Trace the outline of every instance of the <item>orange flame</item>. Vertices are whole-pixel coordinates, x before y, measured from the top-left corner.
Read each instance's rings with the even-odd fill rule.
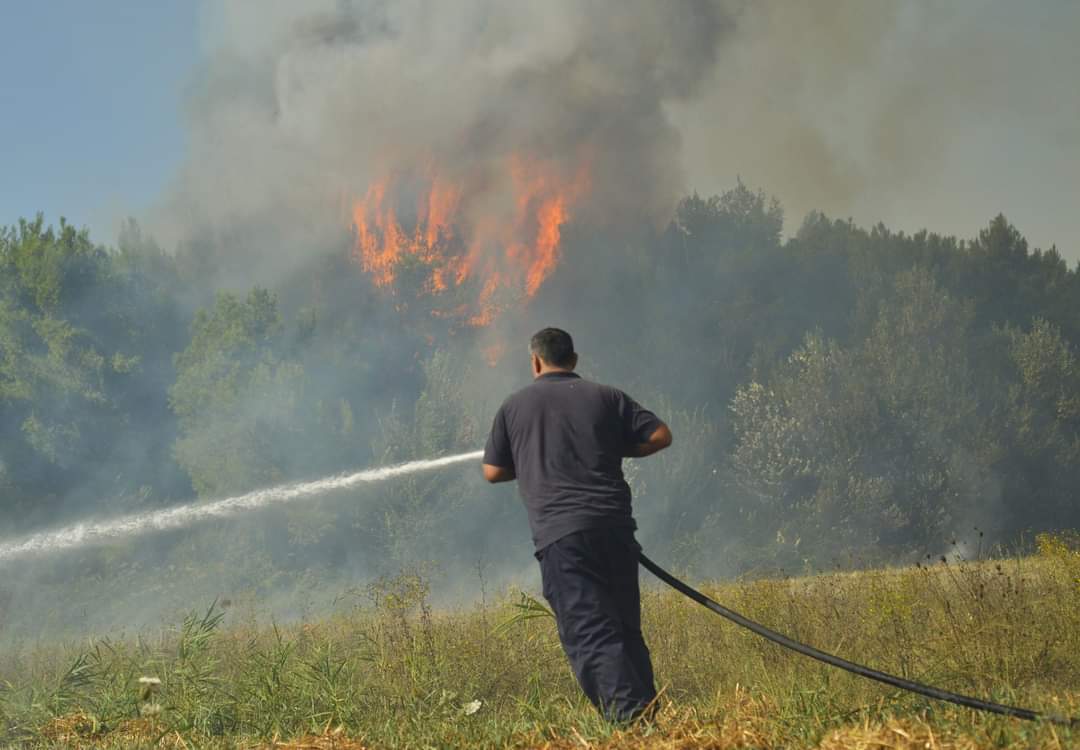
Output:
[[[568,181],[552,163],[515,156],[508,161],[500,185],[505,185],[513,201],[510,210],[482,210],[500,190],[491,189],[491,180],[473,180],[473,184],[488,184],[487,191],[465,189],[464,184],[447,181],[430,168],[425,171],[412,227],[399,221],[396,197],[401,180],[390,176],[373,183],[353,207],[357,257],[362,269],[371,274],[376,286],[394,288],[402,262],[411,257],[420,261],[426,274],[423,293],[437,295],[468,284],[476,291],[474,300],[446,309],[437,309],[432,313],[440,317],[458,317],[471,326],[489,325],[514,295],[533,296],[559,263],[562,227],[571,219],[573,208],[588,188],[587,170],[583,167]]]

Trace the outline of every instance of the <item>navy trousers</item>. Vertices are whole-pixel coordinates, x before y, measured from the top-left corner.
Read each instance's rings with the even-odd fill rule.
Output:
[[[639,715],[656,696],[651,659],[640,628],[640,595],[638,577],[639,548],[631,529],[613,528],[580,531],[563,537],[539,552],[544,595],[556,615],[559,637],[576,678],[587,697],[609,720],[626,721]]]

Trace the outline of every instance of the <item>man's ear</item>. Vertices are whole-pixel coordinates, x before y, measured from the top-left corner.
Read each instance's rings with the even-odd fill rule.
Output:
[[[541,372],[542,368],[542,363],[538,355],[532,352],[531,357],[532,370],[536,376]]]
[[[569,369],[571,371],[575,369],[578,363],[578,356],[576,351],[572,356],[572,357]]]

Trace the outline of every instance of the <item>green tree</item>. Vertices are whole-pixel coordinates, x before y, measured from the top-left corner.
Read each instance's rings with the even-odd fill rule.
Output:
[[[299,411],[304,381],[303,365],[284,357],[284,328],[273,293],[256,287],[244,300],[226,292],[219,295],[213,308],[196,313],[189,346],[176,357],[177,381],[170,390],[170,401],[180,423],[181,434],[175,446],[176,459],[189,474],[196,491],[205,496],[239,491],[282,480],[287,474],[290,444],[305,427]]]
[[[999,451],[982,411],[963,348],[971,311],[944,292],[927,272],[919,270],[899,275],[890,297],[882,301],[872,333],[859,347],[846,348],[812,333],[768,384],[753,382],[739,389],[732,405],[736,436],[733,463],[743,487],[758,499],[763,524],[784,539],[802,539],[804,552],[822,560],[839,549],[873,551],[881,544],[886,550],[926,549],[977,516],[987,498],[996,496],[990,469]]]
[[[135,254],[114,253],[92,243],[86,230],[78,231],[62,219],[58,229],[46,226],[42,216],[0,230],[0,448],[4,457],[0,478],[5,490],[1,509],[23,520],[49,516],[59,502],[76,500],[100,507],[104,498],[134,492],[144,485],[165,494],[179,489],[160,436],[169,434],[170,424],[163,391],[171,376],[168,348],[176,339],[178,317],[170,304],[167,279],[152,276],[134,266]]]
[[[1074,349],[1064,338],[1060,330],[1044,319],[1036,318],[1027,332],[1013,327],[1005,329],[1010,359],[1017,376],[1008,391],[1006,431],[1009,451],[1003,469],[1008,481],[1014,528],[1039,530],[1073,528],[1080,524],[1076,490],[1080,483],[1080,369]]]
[[[476,471],[466,475],[419,474],[401,479],[379,491],[381,518],[389,551],[397,561],[428,561],[452,555],[453,544],[476,533],[462,520],[483,518],[478,504]],[[465,385],[472,373],[468,364],[446,351],[435,351],[423,365],[425,385],[406,420],[394,408],[380,420],[382,431],[376,440],[375,455],[379,464],[423,459],[472,450],[482,443],[483,435],[468,400],[464,398]]]

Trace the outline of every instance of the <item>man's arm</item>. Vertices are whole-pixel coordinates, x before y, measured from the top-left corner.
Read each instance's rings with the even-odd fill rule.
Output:
[[[516,477],[510,438],[507,423],[504,404],[496,413],[483,457],[482,468],[484,479],[490,483],[499,483],[513,481]]]
[[[646,442],[635,445],[631,447],[630,457],[642,458],[656,453],[672,445],[673,437],[669,427],[662,422],[659,427],[653,431]]]
[[[516,476],[515,469],[483,463],[482,467],[484,479],[490,483],[501,483],[515,480]]]

